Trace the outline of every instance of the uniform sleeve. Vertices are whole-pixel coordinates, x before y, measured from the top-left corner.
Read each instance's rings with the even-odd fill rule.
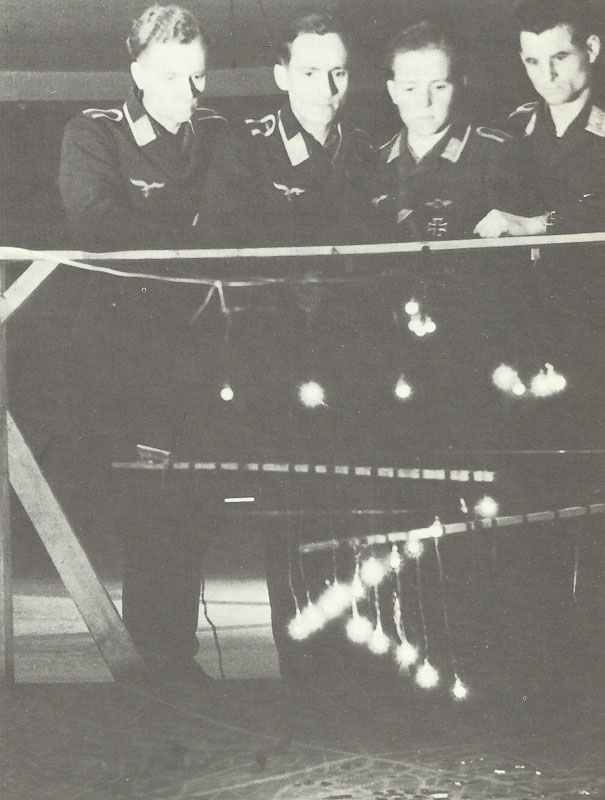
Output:
[[[129,204],[116,146],[112,137],[98,122],[81,117],[70,120],[66,128],[62,145],[59,180],[59,186],[72,239],[77,247],[89,250],[142,249],[151,247],[171,248],[177,245],[177,233],[153,222]]]
[[[258,205],[261,196],[253,164],[253,156],[244,134],[231,132],[216,149],[204,183],[197,229],[199,245],[222,247],[237,246],[248,246],[262,240],[262,233],[259,229],[258,219],[262,218],[262,213],[257,215]]]

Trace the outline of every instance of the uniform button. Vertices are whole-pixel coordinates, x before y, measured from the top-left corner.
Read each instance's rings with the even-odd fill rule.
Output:
[[[147,286],[143,286],[142,288],[141,286],[141,293],[146,294],[148,293],[148,288]]]

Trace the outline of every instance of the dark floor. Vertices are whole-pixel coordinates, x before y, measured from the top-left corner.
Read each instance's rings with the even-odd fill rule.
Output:
[[[603,705],[586,696],[562,698],[558,708],[548,704],[513,709],[494,706],[445,706],[403,689],[400,694],[356,692],[342,687],[329,693],[307,690],[300,696],[289,696],[277,680],[219,681],[209,692],[156,694],[143,688],[112,685],[21,686],[3,703],[2,756],[2,800],[59,800],[127,798],[279,798],[291,800],[378,800],[410,798],[458,799],[469,798],[605,798]]]

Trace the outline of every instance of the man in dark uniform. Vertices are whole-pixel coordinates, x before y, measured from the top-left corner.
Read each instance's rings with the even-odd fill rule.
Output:
[[[348,38],[343,29],[327,16],[313,14],[293,21],[277,53],[274,75],[278,87],[288,95],[288,101],[278,110],[255,119],[247,119],[239,130],[234,130],[219,150],[206,182],[205,196],[208,209],[206,220],[212,238],[224,245],[293,244],[315,244],[363,239],[367,226],[367,181],[373,161],[373,153],[367,134],[341,118],[349,83]]]
[[[220,245],[308,245],[366,240],[369,235],[370,187],[375,156],[368,135],[342,116],[349,85],[349,37],[338,21],[324,14],[312,14],[293,20],[277,48],[274,75],[277,85],[288,97],[279,110],[246,121],[226,138],[209,172],[205,187],[206,228],[200,230]],[[329,340],[322,323],[333,303],[327,287],[309,283],[288,291],[269,290],[279,316],[252,319],[246,329],[246,345],[258,379],[264,382],[269,397],[271,373],[278,391],[279,374],[294,382],[297,368],[313,360]],[[288,579],[288,563],[298,563],[292,542],[289,554],[287,537],[274,530],[267,535],[266,566],[274,636],[282,674],[286,679],[300,678],[304,662],[300,648],[288,638],[287,625],[295,612]],[[323,415],[297,413],[295,400],[289,414],[271,416],[272,431],[280,431],[282,446],[304,446],[307,453],[326,445]],[[342,270],[341,260],[331,256],[321,262],[305,260],[305,267],[319,274],[330,266],[330,258]],[[268,260],[265,267],[284,273],[286,264]],[[310,521],[304,520],[307,535],[322,536],[326,531],[310,532]],[[267,407],[259,411],[267,428]],[[312,582],[318,575],[307,575]]]
[[[527,0],[518,7],[516,16],[520,39],[520,55],[530,80],[540,98],[520,106],[509,116],[510,130],[519,140],[530,207],[524,216],[509,215],[498,205],[477,227],[477,233],[484,237],[554,233],[572,233],[603,229],[605,215],[605,111],[595,102],[594,73],[601,45],[588,3],[578,0]]]
[[[373,202],[384,237],[400,240],[404,239],[459,238],[471,235],[475,226],[497,199],[500,204],[515,204],[515,176],[511,155],[511,136],[502,131],[475,124],[462,112],[466,79],[461,50],[446,28],[430,20],[423,20],[399,32],[387,50],[386,65],[388,71],[387,90],[401,117],[404,127],[380,148],[376,190]]]
[[[177,5],[152,5],[134,21],[127,41],[134,87],[123,105],[105,109],[87,109],[67,124],[63,143],[59,184],[74,243],[79,248],[98,251],[176,247],[189,244],[200,212],[200,192],[216,141],[225,134],[225,118],[198,103],[206,81],[206,38],[194,16]],[[91,279],[76,321],[74,337],[79,356],[77,375],[85,419],[82,434],[89,443],[97,438],[121,444],[121,454],[132,458],[137,442],[171,451],[178,445],[190,387],[179,373],[177,360],[189,341],[188,321],[201,301],[202,292],[167,283],[95,276]],[[186,489],[172,484],[168,476],[161,489],[141,484],[125,488],[127,508],[140,516],[134,525],[131,517],[123,523],[132,529],[126,538],[123,596],[125,622],[134,640],[157,677],[196,676],[195,652],[200,588],[199,531],[186,517]],[[125,270],[168,274],[175,266],[154,262],[121,264]]]

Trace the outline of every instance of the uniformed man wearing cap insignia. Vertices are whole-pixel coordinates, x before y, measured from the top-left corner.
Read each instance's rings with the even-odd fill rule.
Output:
[[[209,232],[214,240],[224,245],[297,244],[333,243],[363,240],[368,218],[368,179],[373,161],[373,151],[367,134],[341,118],[349,86],[349,37],[336,20],[322,14],[311,14],[297,19],[290,25],[277,49],[274,75],[278,88],[287,94],[287,102],[278,110],[257,118],[246,119],[240,129],[233,132],[219,150],[206,184],[204,207],[209,210]]]
[[[518,138],[523,162],[528,208],[523,216],[507,215],[499,205],[477,228],[477,234],[486,237],[556,233],[572,233],[603,229],[605,217],[605,110],[596,103],[594,81],[595,69],[602,45],[588,2],[584,0],[524,0],[516,9],[516,20],[520,45],[520,55],[528,76],[539,97],[517,108],[509,117],[509,130]]]
[[[373,201],[382,237],[398,240],[407,239],[460,238],[471,235],[474,227],[495,202],[514,206],[516,199],[515,173],[511,155],[511,136],[503,131],[476,125],[462,112],[466,80],[461,51],[450,32],[437,21],[423,20],[399,32],[387,50],[386,65],[388,71],[387,90],[401,117],[404,127],[380,148],[377,178]]]
[[[146,9],[133,23],[127,40],[133,86],[125,102],[113,108],[87,108],[67,124],[63,140],[59,184],[73,243],[79,249],[98,251],[189,247],[200,213],[200,193],[216,141],[225,135],[226,119],[199,103],[206,79],[207,39],[195,17],[181,6],[156,4]],[[73,394],[74,427],[79,427],[79,441],[87,445],[86,464],[119,453],[128,460],[136,457],[136,444],[172,452],[184,436],[180,430],[192,389],[180,370],[178,359],[184,348],[193,346],[188,321],[207,290],[156,282],[92,276],[74,325],[72,347],[77,387]],[[200,517],[188,519],[188,504],[181,484],[173,486],[168,476],[161,492],[142,481],[124,491],[130,515],[123,522],[125,537],[123,604],[125,624],[154,675],[160,680],[206,679],[194,662],[200,590]],[[169,274],[176,267],[155,261],[119,264],[125,271]],[[200,396],[192,400],[199,413]]]

